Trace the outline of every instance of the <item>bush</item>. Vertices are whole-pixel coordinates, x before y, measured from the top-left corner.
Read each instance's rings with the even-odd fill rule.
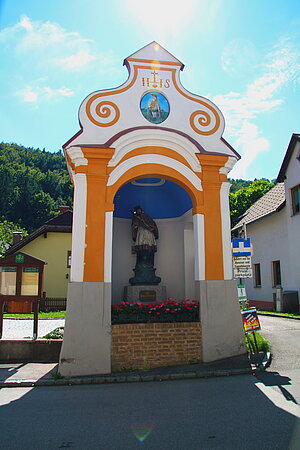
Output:
[[[270,343],[259,334],[260,333],[255,332],[255,334],[258,349],[256,349],[254,338],[253,333],[254,335],[254,332],[249,333],[246,333],[246,342],[247,348],[249,353],[256,353],[256,351],[261,352],[259,351],[266,352],[270,351],[271,347]]]
[[[199,321],[199,302],[187,300],[181,301],[168,300],[163,302],[151,302],[146,304],[139,302],[123,302],[117,305],[112,305],[112,324],[131,323],[167,322],[195,322]]]

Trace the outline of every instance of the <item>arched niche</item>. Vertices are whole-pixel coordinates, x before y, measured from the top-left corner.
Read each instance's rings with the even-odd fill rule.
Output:
[[[131,180],[120,187],[114,196],[114,206],[112,250],[112,302],[117,303],[122,301],[124,286],[129,285],[129,278],[133,276],[133,271],[136,256],[130,251],[133,243],[131,235],[131,211],[137,205],[141,205],[144,211],[154,219],[159,230],[158,250],[155,257],[156,274],[162,278],[161,284],[167,287],[167,296],[172,298],[181,299],[193,296],[194,276],[194,258],[192,204],[192,199],[186,190],[174,181],[149,175],[144,177]]]

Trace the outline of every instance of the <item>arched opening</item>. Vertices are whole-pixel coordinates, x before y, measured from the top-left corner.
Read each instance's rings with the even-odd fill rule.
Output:
[[[194,243],[192,210],[193,206],[191,198],[187,191],[173,181],[151,175],[147,176],[143,178],[134,179],[124,184],[119,188],[114,197],[114,202],[112,264],[112,303],[120,303],[123,299],[124,287],[129,285],[129,280],[133,275],[136,257],[131,250],[132,244],[131,227],[132,211],[136,205],[141,205],[143,209],[156,223],[159,231],[159,238],[157,242],[157,250],[155,257],[156,274],[162,279],[160,284],[166,286],[167,297],[177,299],[192,298],[194,294]]]

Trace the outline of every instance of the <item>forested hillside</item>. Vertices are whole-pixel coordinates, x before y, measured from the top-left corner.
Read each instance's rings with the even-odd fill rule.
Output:
[[[0,222],[6,220],[17,224],[30,232],[38,227],[55,214],[58,213],[60,205],[72,205],[72,187],[66,166],[65,159],[61,152],[53,153],[31,148],[27,148],[14,144],[0,143]]]

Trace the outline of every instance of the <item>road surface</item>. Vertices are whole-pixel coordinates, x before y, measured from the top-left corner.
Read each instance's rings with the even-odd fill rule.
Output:
[[[0,448],[22,450],[73,448],[77,449],[124,450],[147,449],[169,450],[236,449],[240,450],[287,449],[300,449],[300,422],[298,381],[299,361],[295,353],[298,348],[294,340],[300,341],[300,322],[289,323],[262,317],[263,333],[273,343],[274,365],[258,378],[248,375],[214,378],[158,382],[122,383],[110,385],[21,388],[8,388],[0,390],[0,421],[1,431]]]

